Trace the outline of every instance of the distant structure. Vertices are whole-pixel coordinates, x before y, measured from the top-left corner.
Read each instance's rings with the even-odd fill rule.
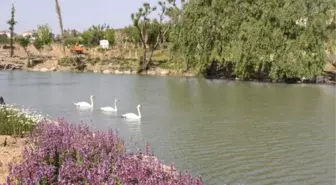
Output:
[[[100,47],[106,49],[110,48],[109,47],[109,43],[108,40],[100,40]]]
[[[6,35],[9,39],[10,35],[10,31],[8,30],[0,30],[0,35]],[[15,35],[15,34],[14,33],[14,35]]]
[[[31,40],[35,40],[35,37],[33,36],[35,32],[36,34],[36,31],[34,30],[29,30],[24,32],[21,34],[21,36],[26,37],[30,37]]]

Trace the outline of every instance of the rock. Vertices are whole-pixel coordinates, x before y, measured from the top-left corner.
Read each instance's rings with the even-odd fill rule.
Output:
[[[100,70],[95,70],[92,72],[96,73],[100,73]]]
[[[169,75],[170,71],[169,73],[169,70],[163,70],[159,73],[164,76]]]
[[[129,70],[125,71],[124,70],[124,74],[131,74],[131,71]]]
[[[44,68],[40,69],[41,72],[45,72],[50,71],[46,68]]]
[[[329,62],[325,65],[324,70],[325,72],[336,73],[336,67],[331,63]]]
[[[317,76],[316,79],[316,83],[325,83],[327,79],[324,78],[326,77],[319,75],[321,76]]]
[[[103,73],[106,74],[110,74],[111,72],[111,71],[107,69],[108,70],[104,70]]]
[[[123,74],[124,72],[123,71],[115,70],[115,74]]]
[[[147,75],[156,75],[156,71],[149,70],[148,72],[147,70]]]
[[[157,68],[156,70],[156,74],[163,75],[164,76],[169,74],[170,73],[169,70],[160,68]]]
[[[57,68],[56,67],[52,67],[51,69],[50,67],[50,71],[57,71]]]
[[[137,71],[133,70],[132,72],[131,70],[131,74],[137,74]]]

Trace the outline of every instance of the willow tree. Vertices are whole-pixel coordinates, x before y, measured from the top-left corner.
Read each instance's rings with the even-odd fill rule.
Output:
[[[63,55],[65,55],[65,51],[64,38],[64,33],[63,22],[62,17],[61,10],[58,0],[55,0],[56,13],[57,13],[59,25],[61,33],[61,37],[62,49]]]
[[[7,23],[11,26],[9,27],[10,33],[10,57],[13,57],[14,53],[13,43],[14,33],[14,26],[18,23],[15,20],[15,9],[14,4],[12,4],[11,13],[11,18]]]
[[[172,32],[173,36],[171,40],[175,50],[182,54],[184,58],[191,66],[196,68],[201,72],[211,67],[220,65],[230,71],[230,75],[245,79],[258,78],[260,75],[266,78],[277,79],[299,78],[304,76],[308,78],[312,78],[321,72],[325,63],[325,43],[332,38],[332,21],[335,10],[335,1],[331,0],[316,1],[310,0],[305,0],[293,1],[289,0],[279,1],[266,1],[258,0],[252,1],[238,0],[191,0],[183,6],[182,13],[178,25]]]

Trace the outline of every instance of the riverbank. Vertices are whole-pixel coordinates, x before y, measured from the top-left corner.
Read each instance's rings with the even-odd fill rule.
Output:
[[[112,49],[108,51],[102,51],[98,49],[85,49],[85,55],[74,56],[69,49],[66,52],[66,57],[63,57],[59,45],[54,44],[49,48],[45,48],[38,52],[34,47],[30,46],[28,49],[30,54],[30,60],[31,66],[27,68],[27,55],[23,49],[16,45],[13,58],[9,56],[9,50],[0,45],[0,70],[10,70],[8,71],[16,70],[36,72],[87,72],[109,74],[136,74],[138,63],[138,52],[136,49],[121,51],[117,49]],[[197,76],[195,72],[184,72],[176,67],[172,66],[167,63],[168,59],[168,55],[166,50],[155,51],[153,55],[153,64],[148,71],[141,73],[141,75],[162,76],[185,76],[189,77],[193,76]],[[78,62],[79,60],[82,66],[78,67]]]
[[[27,67],[27,57],[25,52],[18,46],[16,46],[14,57],[9,57],[9,51],[3,47],[0,48],[0,70],[17,70],[33,72],[75,72],[94,73],[123,75],[137,75],[138,55],[139,51],[135,51],[127,50],[123,51],[112,49],[109,51],[103,51],[92,49],[86,49],[86,55],[74,56],[68,49],[66,53],[67,57],[62,57],[59,45],[53,45],[38,52],[33,46],[29,48],[31,55],[30,57],[31,67]],[[208,76],[201,74],[199,74],[195,71],[186,72],[172,64],[168,63],[169,59],[166,50],[160,50],[153,53],[153,64],[148,71],[143,72],[139,75],[160,76],[170,76],[193,77],[200,76],[211,79],[242,80],[231,76],[223,76],[215,74]],[[308,79],[304,77],[298,78],[275,81],[268,79],[259,79],[243,80],[246,81],[267,82],[274,83],[304,83],[327,84],[335,84],[336,68],[333,62],[327,62],[323,70],[324,70],[323,74],[317,76],[313,79]],[[133,52],[136,54],[131,54]],[[221,74],[221,72],[216,73]]]
[[[0,183],[5,182],[6,178],[9,174],[9,169],[8,167],[9,163],[13,162],[14,163],[18,163],[22,159],[21,155],[24,148],[26,139],[24,138],[18,138],[16,139],[11,136],[5,135],[0,135]]]

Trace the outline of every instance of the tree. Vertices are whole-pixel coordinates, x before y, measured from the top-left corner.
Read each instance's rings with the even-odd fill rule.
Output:
[[[175,6],[175,1],[168,0],[168,5],[164,2],[159,1],[158,4],[160,8],[159,13],[159,20],[149,18],[150,14],[158,9],[152,6],[148,3],[144,3],[142,8],[140,8],[136,14],[131,14],[131,18],[133,22],[133,25],[137,28],[140,39],[143,49],[143,56],[139,63],[139,67],[137,72],[140,73],[143,71],[147,71],[152,61],[152,57],[154,52],[162,41],[164,36],[170,28],[163,26],[163,22],[166,16],[167,9],[167,5]],[[147,48],[150,53],[147,59]],[[147,45],[150,47],[148,49]]]
[[[25,37],[22,36],[18,37],[18,39],[17,39],[19,44],[25,51],[27,55],[27,67],[30,67],[31,66],[30,61],[30,56],[29,52],[27,48],[30,42],[30,38],[29,37]]]
[[[61,37],[62,47],[63,55],[65,55],[65,51],[64,38],[64,34],[63,23],[61,11],[60,6],[58,0],[55,0],[56,13],[57,13],[59,24],[60,29],[61,33]]]
[[[100,44],[100,40],[106,39],[107,40],[108,40],[111,45],[115,43],[115,31],[105,24],[101,25],[94,26],[96,25],[91,26],[88,30],[86,30],[82,33],[83,43],[87,45],[93,46],[97,46]]]
[[[12,4],[11,13],[11,19],[7,22],[10,26],[9,30],[10,28],[10,57],[13,57],[14,53],[13,44],[14,30],[14,26],[18,23],[15,20],[15,9],[14,4]]]
[[[226,71],[228,76],[235,76],[242,79],[265,78],[269,78],[275,80],[283,80],[303,77],[312,78],[322,72],[325,61],[325,43],[331,40],[332,35],[329,20],[333,19],[335,8],[335,2],[331,0],[315,1],[311,0],[299,1],[264,1],[260,0],[252,1],[244,1],[230,0],[226,1],[218,0],[191,0],[183,6],[181,15],[176,26],[172,31],[170,39],[172,43],[172,48],[183,56],[185,63],[197,69],[202,72],[212,69],[216,70],[219,67]]]
[[[137,28],[135,26],[131,25],[132,26],[128,26],[124,28],[124,32],[126,36],[126,41],[131,43],[135,45],[138,45],[136,44],[140,43],[140,36],[139,36]]]
[[[40,41],[43,45],[49,45],[51,44],[53,40],[53,36],[51,28],[46,24],[44,25],[39,25],[37,31],[37,37],[36,39]]]
[[[106,30],[105,31],[105,39],[108,40],[110,45],[113,45],[115,42],[115,31],[112,29],[108,29]]]

